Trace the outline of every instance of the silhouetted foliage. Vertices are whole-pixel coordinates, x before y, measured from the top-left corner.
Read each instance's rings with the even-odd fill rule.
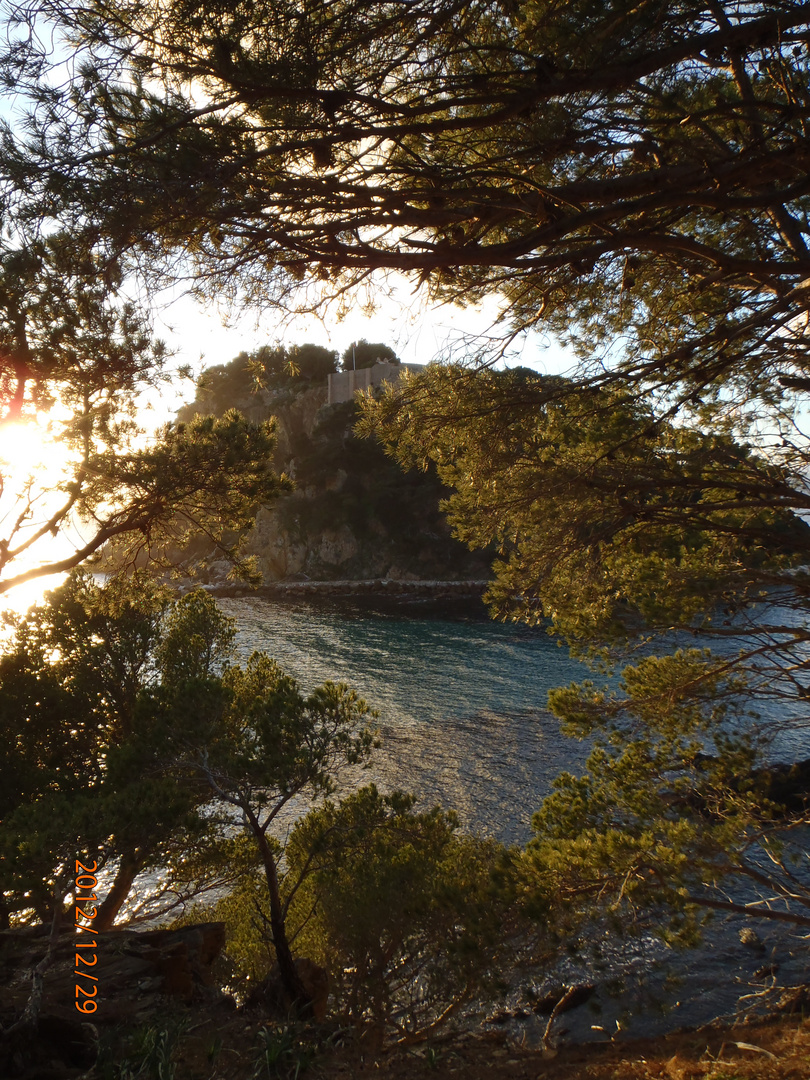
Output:
[[[397,365],[401,362],[391,347],[381,343],[370,343],[363,338],[346,348],[341,357],[343,370],[358,370],[371,367],[376,363],[381,361]]]

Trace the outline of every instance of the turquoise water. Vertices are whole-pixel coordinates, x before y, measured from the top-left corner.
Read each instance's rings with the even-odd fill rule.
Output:
[[[239,660],[244,661],[255,648],[269,652],[308,689],[327,679],[349,683],[378,711],[382,744],[368,773],[347,777],[346,788],[373,780],[384,790],[402,789],[416,793],[423,808],[437,803],[458,812],[463,826],[510,843],[524,843],[531,836],[530,819],[561,770],[582,771],[589,746],[561,736],[557,722],[545,709],[548,689],[593,675],[542,631],[493,623],[485,619],[483,608],[430,605],[370,610],[343,605],[277,603],[253,597],[220,599],[223,609],[237,619]],[[674,955],[649,935],[637,941],[604,942],[604,953],[612,972],[626,980],[626,995],[620,1000],[598,990],[599,1018],[583,1008],[565,1016],[573,1041],[608,1037],[619,1029],[638,1035],[659,1034],[681,1024],[700,1025],[722,1013],[733,1014],[742,993],[758,994],[763,987],[754,974],[766,960],[778,963],[784,984],[802,981],[807,964],[804,935],[780,924],[758,928],[763,951],[744,948],[738,939],[739,920],[717,918],[701,949]],[[567,961],[554,971],[537,973],[538,985],[605,980],[584,962]],[[536,1042],[546,1019],[531,1016],[512,1033]],[[308,807],[302,800],[281,825],[282,831]],[[669,1013],[651,1010],[653,999],[668,1005]],[[676,988],[668,987],[667,978],[675,973],[680,981]]]
[[[585,745],[561,736],[558,724],[545,708],[549,688],[589,676],[588,668],[568,656],[545,632],[487,621],[482,605],[419,605],[412,609],[364,610],[347,606],[277,603],[253,597],[222,598],[221,607],[238,621],[238,658],[244,660],[256,648],[270,653],[308,689],[328,679],[349,683],[378,713],[382,745],[369,772],[359,782],[375,781],[384,791],[397,788],[418,794],[422,807],[438,804],[458,812],[463,826],[508,842],[524,842],[530,836],[530,819],[561,769],[581,767],[588,753]]]
[[[545,707],[548,689],[593,676],[586,666],[574,660],[544,632],[489,622],[481,606],[430,603],[370,610],[346,603],[282,603],[251,596],[219,599],[223,609],[238,621],[238,659],[243,661],[257,648],[272,654],[307,690],[327,679],[349,683],[378,711],[382,744],[369,771],[345,777],[344,791],[373,779],[382,790],[400,789],[415,792],[423,809],[437,803],[458,813],[463,826],[509,843],[524,844],[531,834],[530,819],[561,770],[582,771],[589,746],[564,737]],[[732,1016],[743,998],[749,1008],[764,988],[757,973],[765,963],[777,965],[783,986],[806,980],[807,945],[803,931],[778,923],[758,927],[760,949],[745,948],[739,941],[740,919],[716,918],[699,949],[674,954],[653,937],[601,942],[609,972],[593,969],[585,959],[567,958],[552,970],[525,971],[543,992],[555,984],[597,983],[597,1017],[587,1007],[565,1015],[571,1042],[609,1038],[620,1030],[638,1036],[659,1034],[680,1025],[698,1026],[720,1015]],[[511,1024],[512,1037],[537,1043],[547,1019],[530,1015]],[[282,834],[309,805],[300,799],[277,824]],[[605,990],[606,977],[624,979],[625,994],[618,999]]]

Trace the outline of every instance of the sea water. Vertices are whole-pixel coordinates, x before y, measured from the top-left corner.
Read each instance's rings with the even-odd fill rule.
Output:
[[[400,789],[417,795],[422,810],[437,804],[457,812],[463,827],[511,844],[529,840],[531,817],[561,770],[583,771],[589,745],[560,735],[559,723],[547,710],[548,690],[591,675],[585,664],[573,659],[544,630],[490,621],[481,602],[433,602],[369,608],[348,603],[290,604],[251,597],[221,598],[222,609],[237,620],[237,657],[243,663],[254,649],[269,653],[308,690],[325,681],[342,682],[356,690],[379,715],[375,723],[382,741],[364,778],[385,791]]]
[[[347,683],[377,711],[381,744],[368,771],[354,783],[373,781],[384,791],[403,790],[417,794],[421,810],[437,804],[457,812],[463,827],[508,843],[524,844],[531,837],[531,817],[561,771],[583,772],[590,745],[565,737],[546,706],[549,688],[598,677],[561,647],[542,629],[491,622],[480,603],[436,602],[364,606],[349,601],[279,602],[247,596],[220,599],[223,610],[237,620],[237,657],[243,663],[256,648],[270,654],[308,690],[328,679]],[[617,1033],[652,1035],[683,1025],[702,1025],[721,1015],[732,1017],[748,995],[748,1005],[759,1000],[764,984],[758,973],[767,966],[776,967],[782,986],[804,981],[808,951],[804,931],[781,924],[756,925],[762,944],[755,950],[742,945],[738,937],[741,919],[717,917],[700,948],[675,954],[652,937],[604,944],[609,968],[626,982],[621,1000],[599,991],[590,1006],[567,1015],[562,1022],[574,1040],[609,1038]],[[573,961],[553,972],[537,973],[538,986],[606,978]],[[510,1022],[514,1037],[538,1040],[546,1019],[532,1015]],[[796,755],[795,737],[807,744],[806,733],[781,736],[776,757]],[[307,811],[304,802],[292,808],[292,819]],[[692,638],[674,644],[694,646]]]

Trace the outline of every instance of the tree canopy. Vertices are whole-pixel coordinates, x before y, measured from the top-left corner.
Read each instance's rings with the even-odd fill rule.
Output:
[[[226,364],[214,365],[205,369],[197,379],[195,401],[181,408],[178,415],[185,420],[199,413],[212,413],[219,416],[235,407],[248,412],[256,405],[263,408],[268,402],[268,392],[293,386],[299,388],[311,384],[326,386],[326,378],[338,368],[337,352],[311,343],[290,345],[264,345],[249,353],[244,350]]]
[[[654,405],[610,387],[584,386],[524,369],[494,371],[435,365],[365,405],[364,427],[378,432],[403,465],[434,465],[452,493],[443,504],[456,535],[476,549],[493,543],[499,552],[488,597],[497,616],[547,626],[615,679],[603,687],[590,682],[551,692],[548,703],[568,734],[597,741],[584,776],[562,775],[534,818],[536,836],[517,872],[537,911],[547,918],[560,894],[567,899],[570,934],[592,921],[625,930],[655,926],[673,941],[690,942],[707,909],[806,924],[807,890],[797,866],[804,858],[794,830],[810,821],[805,763],[807,742],[808,540],[806,483],[796,460],[740,438],[741,424],[721,423],[714,408],[668,419]],[[771,784],[774,736],[788,729],[794,734],[785,753],[795,755],[781,794]],[[700,637],[715,651],[684,648]],[[714,425],[700,426],[701,412]]]
[[[368,706],[343,684],[324,683],[306,696],[269,656],[255,652],[244,667],[230,664],[235,626],[202,589],[173,600],[145,574],[114,578],[101,587],[87,573],[75,572],[39,606],[19,618],[14,640],[0,659],[0,722],[4,730],[0,760],[0,922],[5,926],[58,912],[72,887],[76,852],[114,869],[94,917],[96,929],[109,929],[142,871],[160,869],[168,880],[151,900],[151,912],[181,907],[191,895],[227,885],[258,866],[263,870],[272,941],[291,1000],[306,998],[295,970],[286,931],[287,910],[294,894],[282,897],[279,843],[272,834],[280,814],[294,798],[330,794],[341,765],[365,763],[373,745]],[[236,808],[246,828],[242,837],[234,826]]]
[[[286,855],[292,871],[309,870],[293,903],[292,915],[300,925],[298,940],[308,955],[315,955],[333,973],[333,997],[356,1025],[366,1021],[380,1029],[391,1028],[401,1041],[418,1041],[452,1016],[493,977],[498,965],[514,948],[518,919],[492,888],[491,873],[500,852],[497,843],[458,833],[455,815],[436,807],[424,813],[414,811],[415,798],[399,792],[382,796],[372,784],[344,798],[338,805],[328,802],[295,824]]]
[[[4,731],[0,774],[3,799],[0,808],[0,874],[3,895],[2,924],[50,915],[70,890],[76,852],[116,870],[100,900],[96,925],[106,929],[115,919],[139,874],[165,865],[179,849],[187,859],[208,826],[197,811],[207,796],[204,787],[185,788],[165,771],[167,741],[173,724],[157,706],[164,688],[190,678],[213,678],[230,654],[234,630],[209,597],[199,592],[174,601],[144,573],[98,585],[87,572],[78,571],[18,620],[14,635],[0,658],[0,722]]]
[[[5,129],[2,154],[5,199],[21,223],[65,220],[98,266],[111,273],[140,272],[148,282],[186,274],[200,292],[307,311],[395,270],[436,299],[468,302],[500,292],[513,329],[540,328],[575,346],[582,364],[570,380],[437,368],[405,381],[369,409],[370,424],[404,461],[435,464],[455,492],[447,504],[457,534],[475,547],[494,541],[502,550],[491,598],[500,614],[536,621],[544,616],[577,645],[632,644],[640,633],[678,630],[741,643],[742,654],[725,659],[736,680],[798,722],[806,715],[808,443],[796,403],[810,387],[807,342],[810,295],[808,142],[810,5],[794,0],[767,3],[555,0],[447,1],[381,5],[370,0],[159,5],[148,0],[47,0],[15,12],[0,75],[30,106],[24,125]],[[723,681],[670,659],[685,681],[667,697],[667,715],[689,747],[694,731],[688,704]],[[572,806],[586,787],[593,806],[605,805],[613,761],[593,760],[590,782],[566,789]],[[633,684],[638,716],[661,694],[653,664]],[[670,840],[668,801],[653,784],[644,811]],[[75,61],[60,83],[53,75],[65,56],[42,45],[45,24]],[[652,741],[646,765],[665,771],[666,746]],[[603,723],[614,706],[591,699],[590,726]],[[758,827],[754,815],[740,814],[740,836]]]
[[[690,944],[709,912],[810,927],[810,892],[804,872],[806,855],[800,833],[807,820],[807,762],[799,767],[765,765],[768,743],[746,717],[746,683],[726,658],[695,648],[676,650],[667,656],[647,656],[624,669],[619,687],[607,690],[589,684],[554,690],[549,703],[571,733],[596,737],[584,776],[561,775],[533,820],[535,839],[529,844],[519,874],[533,896],[563,902],[570,934],[582,918],[639,933],[653,926],[671,943]]]
[[[53,0],[13,12],[14,34],[2,60],[3,79],[32,103],[26,129],[3,140],[8,199],[13,204],[23,186],[43,213],[70,212],[106,260],[117,261],[124,252],[178,252],[202,289],[233,289],[247,300],[306,307],[381,270],[398,270],[427,286],[433,296],[467,302],[498,289],[517,326],[541,326],[577,343],[586,358],[618,361],[623,375],[704,390],[721,382],[769,396],[805,377],[803,317],[807,314],[810,261],[807,245],[808,6],[796,0],[741,5],[716,1],[634,4],[527,0],[519,4],[445,0],[400,5],[312,3],[206,4]],[[50,69],[64,60],[43,45],[42,21],[50,21],[76,55],[75,77],[55,91]]]
[[[70,569],[111,543],[129,560],[166,549],[166,543],[202,531],[236,556],[227,532],[248,525],[258,502],[271,499],[283,486],[268,462],[274,444],[272,425],[251,425],[235,413],[216,421],[199,417],[188,424],[166,425],[148,437],[135,415],[144,393],[157,390],[167,378],[165,346],[152,338],[146,314],[126,295],[120,268],[103,266],[79,236],[63,230],[32,236],[18,206],[5,215],[6,228],[0,249],[0,593],[35,577]]]
[[[342,766],[366,763],[375,739],[366,722],[371,709],[343,683],[325,682],[305,697],[295,679],[287,674],[267,654],[255,652],[244,667],[228,667],[216,687],[201,681],[195,688],[188,677],[178,683],[173,703],[188,718],[184,730],[177,732],[175,767],[189,779],[202,778],[215,805],[238,810],[262,867],[269,915],[268,930],[290,1005],[305,1009],[311,1001],[293,960],[287,928],[287,913],[293,894],[283,897],[279,851],[271,830],[280,813],[297,795],[315,798],[334,791],[336,777]],[[190,709],[185,699],[191,690],[194,704]]]
[[[498,615],[534,621],[551,618],[555,630],[573,643],[624,637],[642,623],[650,630],[699,625],[722,633],[721,611],[759,598],[763,589],[777,587],[801,604],[806,596],[807,574],[797,568],[807,550],[810,533],[799,513],[809,504],[796,459],[743,440],[738,425],[718,422],[713,410],[697,411],[675,423],[654,406],[613,388],[596,389],[524,369],[472,371],[453,365],[433,365],[407,380],[404,391],[389,388],[379,401],[366,403],[363,430],[377,432],[405,467],[437,465],[440,477],[453,492],[444,504],[455,533],[473,548],[496,544],[501,554],[490,596]]]
[[[345,349],[342,355],[342,363],[344,370],[355,370],[374,366],[377,362],[382,361],[397,365],[400,361],[395,352],[391,347],[383,343],[370,343],[365,339],[361,339]]]

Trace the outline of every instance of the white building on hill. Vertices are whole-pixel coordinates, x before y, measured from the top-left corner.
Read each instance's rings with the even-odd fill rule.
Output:
[[[421,371],[425,365],[407,364],[394,365],[386,361],[379,361],[370,367],[328,374],[328,405],[352,400],[357,390],[365,391],[371,387],[380,387],[385,382],[395,385],[399,381],[401,373],[405,369],[415,372]]]

